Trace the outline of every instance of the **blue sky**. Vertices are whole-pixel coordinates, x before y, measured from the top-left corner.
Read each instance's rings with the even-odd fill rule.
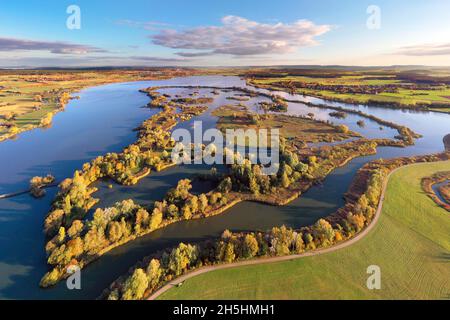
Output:
[[[262,0],[157,1],[151,0],[105,1],[101,0],[81,1],[46,1],[30,0],[20,3],[11,1],[0,4],[0,66],[83,66],[106,65],[184,65],[188,66],[306,64],[379,65],[409,64],[450,65],[450,1],[436,0],[359,0],[349,1],[317,0],[313,1],[293,0],[266,1]],[[69,5],[77,5],[81,11],[81,29],[71,30],[66,27],[67,14],[66,10]],[[380,10],[380,28],[368,29],[368,5],[376,5]]]

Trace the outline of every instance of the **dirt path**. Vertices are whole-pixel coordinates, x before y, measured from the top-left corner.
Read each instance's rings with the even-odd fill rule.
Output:
[[[429,164],[427,163],[415,163],[397,168],[390,172],[384,183],[380,200],[375,216],[370,225],[354,237],[350,239],[328,248],[320,249],[300,254],[276,257],[261,258],[228,264],[223,264],[204,267],[185,274],[171,281],[162,287],[146,299],[149,300],[156,300],[159,296],[173,287],[175,287],[186,280],[205,273],[213,271],[251,265],[270,263],[293,260],[296,259],[328,253],[342,249],[352,245],[366,236],[376,225],[380,217],[385,196],[386,189],[391,176],[393,174],[399,170],[414,165],[418,165]]]

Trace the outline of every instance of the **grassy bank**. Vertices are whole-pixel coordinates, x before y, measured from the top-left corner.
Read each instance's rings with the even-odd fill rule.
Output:
[[[389,183],[381,217],[374,229],[364,238],[350,247],[328,254],[272,264],[249,266],[212,272],[187,280],[182,287],[171,289],[160,297],[163,299],[403,299],[441,299],[449,298],[450,290],[450,270],[448,266],[450,247],[450,223],[447,212],[438,206],[422,192],[420,183],[422,178],[450,168],[450,161],[415,165],[401,169],[392,175]],[[369,291],[366,287],[367,274],[366,270],[369,265],[377,265],[381,267],[382,290]]]
[[[15,137],[19,133],[39,127],[45,127],[51,124],[53,115],[64,109],[70,98],[71,94],[85,88],[110,83],[133,81],[163,79],[178,76],[191,75],[193,71],[184,71],[169,69],[163,71],[146,69],[144,70],[119,70],[103,71],[99,70],[89,71],[65,70],[58,71],[46,70],[13,70],[0,72],[0,141]]]

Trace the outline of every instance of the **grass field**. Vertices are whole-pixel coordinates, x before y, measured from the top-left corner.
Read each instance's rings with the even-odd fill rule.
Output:
[[[52,115],[62,109],[59,99],[64,93],[72,93],[84,88],[109,83],[167,78],[174,76],[182,76],[191,74],[193,72],[168,69],[163,71],[146,69],[147,70],[123,70],[101,71],[74,71],[61,70],[57,71],[45,70],[32,70],[6,71],[0,72],[0,141],[13,136],[18,133],[38,127],[47,125],[46,118],[50,121]],[[5,126],[5,121],[10,122],[9,126]]]
[[[282,136],[286,138],[309,143],[325,141],[329,142],[345,140],[354,137],[360,137],[360,134],[351,131],[343,133],[336,127],[326,123],[307,118],[294,117],[281,114],[258,115],[258,120],[256,124],[252,122],[251,117],[252,113],[248,112],[245,108],[233,105],[225,105],[213,110],[212,115],[219,117],[217,128],[221,130],[232,129],[269,129],[279,129]]]
[[[406,106],[414,106],[418,104],[427,104],[438,103],[450,106],[450,88],[444,85],[440,85],[438,90],[411,90],[404,88],[400,88],[397,93],[383,92],[377,94],[343,93],[329,89],[325,90],[302,88],[298,88],[297,92],[303,94],[321,97],[328,99],[343,101],[352,101],[363,104],[373,101],[384,103],[400,104]],[[266,78],[253,80],[254,84],[269,85],[275,82],[290,82],[288,81],[301,82],[307,84],[316,84],[332,86],[337,86],[341,85],[348,86],[380,86],[392,84],[412,84],[411,82],[398,80],[393,75],[385,74],[382,80],[375,77],[366,75],[364,76],[360,75],[344,76],[328,78],[301,76],[288,76],[276,78]],[[444,112],[450,112],[450,108],[442,107],[433,108],[433,110]]]
[[[352,246],[327,254],[284,262],[243,267],[210,272],[188,280],[180,287],[171,289],[159,298],[164,299],[450,299],[450,217],[447,211],[437,206],[422,190],[420,184],[421,178],[450,168],[450,161],[436,163],[415,165],[401,169],[392,175],[389,182],[381,217],[374,229],[364,238]],[[381,269],[381,290],[368,290],[366,286],[367,275],[366,270],[369,265],[378,265]]]

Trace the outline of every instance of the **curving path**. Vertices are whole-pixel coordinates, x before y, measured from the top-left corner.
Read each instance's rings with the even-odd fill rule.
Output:
[[[262,264],[287,261],[312,256],[319,255],[339,250],[350,246],[365,237],[374,227],[377,223],[380,217],[385,196],[386,189],[391,175],[401,169],[414,165],[421,165],[428,164],[428,162],[423,163],[414,163],[399,167],[390,172],[384,182],[378,207],[374,217],[370,225],[368,226],[354,237],[331,247],[316,250],[299,254],[285,256],[265,258],[260,258],[228,264],[224,264],[209,266],[197,269],[181,276],[171,281],[153,293],[147,300],[154,300],[173,287],[183,283],[186,280],[202,274],[217,270],[227,269],[232,268],[250,265]]]

